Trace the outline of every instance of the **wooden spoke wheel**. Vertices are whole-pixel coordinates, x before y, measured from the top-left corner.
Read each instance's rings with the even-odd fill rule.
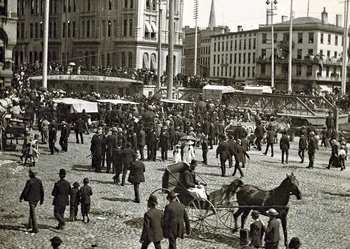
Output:
[[[215,233],[218,225],[218,219],[217,212],[214,206],[211,202],[206,199],[200,198],[196,198],[191,201],[186,208],[189,217],[191,228],[192,234],[198,237],[202,235],[211,234]]]
[[[217,210],[218,216],[221,223],[221,224],[230,229],[235,229],[234,213],[238,210],[234,208],[233,205],[229,205],[231,206],[222,207],[218,207]]]

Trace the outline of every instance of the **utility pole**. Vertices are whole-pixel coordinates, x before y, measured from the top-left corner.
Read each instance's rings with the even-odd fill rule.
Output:
[[[168,40],[168,63],[167,74],[168,78],[167,95],[168,99],[172,99],[172,93],[173,83],[174,71],[173,67],[174,63],[173,53],[174,55],[174,6],[174,0],[169,0],[169,23],[168,27],[169,31]]]
[[[162,28],[161,30],[162,22],[162,1],[160,0],[158,3],[159,12],[158,13],[158,49],[157,47],[158,52],[157,69],[158,67],[157,74],[157,81],[156,90],[159,91],[161,87],[161,76],[162,72],[161,65],[161,58],[162,40],[161,42],[162,34]]]
[[[42,62],[43,60],[42,71],[42,86],[43,88],[47,88],[47,79],[48,59],[48,39],[49,29],[49,4],[50,0],[45,0],[45,10],[44,14],[43,39],[43,55]]]
[[[271,87],[273,88],[275,87],[274,78],[275,71],[274,68],[275,63],[274,61],[275,57],[274,46],[275,48],[274,41],[274,30],[273,17],[275,14],[274,12],[276,9],[275,5],[278,3],[277,0],[267,0],[266,3],[267,5],[271,4],[271,6],[269,10],[268,9],[268,13],[271,17],[271,47],[272,45],[271,52]]]
[[[195,28],[195,33],[194,56],[194,71],[193,75],[196,76],[197,74],[197,43],[198,35],[197,28],[198,12],[198,0],[194,0],[194,12]]]
[[[345,95],[346,93],[346,88],[347,74],[348,54],[348,28],[349,30],[348,24],[349,0],[346,0],[344,3],[344,24],[343,43],[343,48],[342,67],[342,72],[341,91],[342,95]]]
[[[291,93],[292,91],[292,51],[293,47],[292,46],[293,41],[292,37],[293,31],[292,26],[293,28],[293,0],[291,0],[290,11],[290,21],[289,38],[289,55],[288,72],[288,92]]]

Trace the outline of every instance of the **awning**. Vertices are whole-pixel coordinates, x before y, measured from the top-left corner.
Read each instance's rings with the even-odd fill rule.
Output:
[[[96,101],[99,101],[97,102],[104,103],[110,103],[115,105],[120,104],[125,104],[138,105],[139,103],[131,101],[124,100],[118,99],[101,99]]]
[[[223,93],[232,93],[236,90],[234,88],[230,86],[214,85],[207,85],[203,87],[203,90],[208,90],[221,91]]]
[[[79,99],[67,98],[61,98],[59,99],[53,99],[53,102],[58,103],[69,105],[70,105],[70,112],[73,113],[82,113],[83,109],[85,109],[86,113],[98,113],[97,102],[92,102]]]
[[[151,22],[151,26],[154,33],[157,33],[158,31],[157,24],[156,26],[155,22]]]
[[[161,99],[160,101],[162,102],[174,104],[193,104],[194,102],[184,100],[176,99]]]
[[[322,92],[326,92],[331,93],[332,91],[332,89],[326,85],[319,85],[321,93]]]
[[[152,28],[149,22],[147,20],[145,23],[145,32],[148,33],[152,33]]]

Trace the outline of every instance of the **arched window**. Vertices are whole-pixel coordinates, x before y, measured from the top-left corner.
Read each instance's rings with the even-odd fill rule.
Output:
[[[128,55],[128,66],[129,68],[133,68],[133,56],[132,52],[129,52]]]
[[[152,53],[151,56],[151,63],[150,70],[154,72],[158,71],[157,70],[157,61],[156,57],[157,58],[155,53]]]
[[[146,9],[150,9],[151,4],[150,0],[146,0]]]
[[[149,70],[150,68],[149,57],[148,53],[144,53],[143,56],[143,64],[142,68]]]

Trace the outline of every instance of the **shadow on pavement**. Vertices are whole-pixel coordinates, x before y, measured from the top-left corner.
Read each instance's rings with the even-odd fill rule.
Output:
[[[109,201],[113,201],[126,202],[130,202],[130,199],[118,197],[111,197],[113,198],[107,197],[101,197],[101,199]]]
[[[126,221],[124,221],[124,225],[125,223],[126,225],[131,227],[136,228],[142,229],[143,225],[143,218],[134,218]]]
[[[28,229],[26,229],[26,225],[24,224],[0,224],[0,230],[6,230],[23,231],[28,231]],[[54,227],[55,226],[51,226],[43,224],[38,224],[38,229],[53,229]]]
[[[212,233],[200,233],[196,236],[192,235],[189,236],[191,239],[203,241],[213,241],[213,240],[219,243],[223,243],[233,247],[234,248],[240,248],[240,239],[236,237],[222,234]]]
[[[92,180],[89,181],[91,182],[95,182],[101,184],[110,184],[117,185],[111,180],[112,181],[108,181],[96,180],[92,179]]]
[[[91,166],[92,165],[73,165],[72,170],[81,171],[91,171],[93,170]]]

